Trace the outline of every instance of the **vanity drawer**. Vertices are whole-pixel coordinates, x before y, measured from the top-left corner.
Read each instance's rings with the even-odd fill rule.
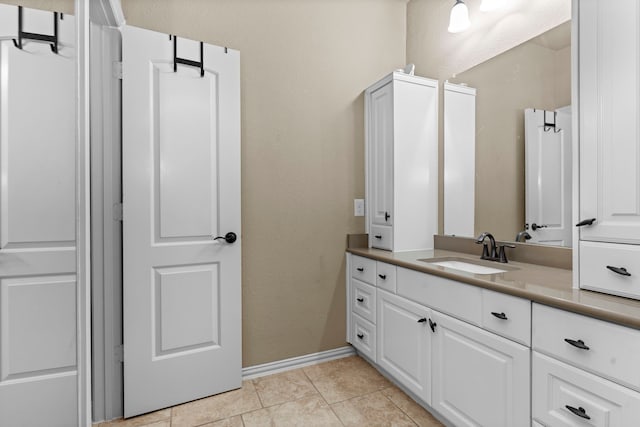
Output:
[[[534,303],[532,321],[532,348],[594,373],[604,376],[614,381],[640,391],[640,364],[637,359],[640,354],[640,331],[600,320]]]
[[[351,276],[363,282],[373,285],[375,285],[376,281],[376,261],[368,258],[352,255],[351,262]]]
[[[370,230],[370,238],[371,246],[375,248],[383,249],[388,250],[392,250],[392,230],[391,226],[379,226],[371,225]]]
[[[396,279],[397,294],[426,306],[474,324],[481,325],[481,292],[481,288],[436,276],[404,268],[398,267]]]
[[[533,352],[532,381],[532,417],[547,426],[573,426],[624,427],[638,425],[640,418],[640,393],[631,390],[592,374],[546,356]]]
[[[486,329],[502,336],[513,340],[530,347],[531,345],[531,301],[524,299],[501,293],[483,289],[482,292],[482,327]]]
[[[377,264],[376,286],[383,289],[396,294],[396,266],[378,261]]]
[[[640,245],[634,245],[592,242],[580,241],[580,287],[597,291],[636,299],[640,299]],[[615,269],[625,268],[629,276],[613,272],[608,266]]]
[[[353,314],[353,340],[352,345],[362,354],[374,362],[376,361],[376,326],[356,314]]]
[[[360,281],[356,279],[352,279],[351,290],[352,288],[352,295],[351,299],[352,311],[370,322],[375,323],[376,319],[376,288]]]

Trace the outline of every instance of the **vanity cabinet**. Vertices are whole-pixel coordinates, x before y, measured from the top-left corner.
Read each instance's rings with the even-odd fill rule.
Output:
[[[640,415],[640,371],[637,360],[640,349],[640,331],[581,315],[572,313],[534,303],[532,317],[533,330],[532,335],[533,354],[532,371],[532,416],[545,426],[580,426],[587,425],[612,427],[637,425]]]
[[[438,413],[457,426],[497,426],[513,427],[530,425],[530,339],[531,301],[498,293],[471,285],[354,255],[347,255],[347,277],[349,302],[348,321],[350,328],[348,339],[359,352],[399,384],[430,410]],[[371,286],[375,286],[376,310],[370,310]],[[374,342],[376,347],[375,354],[370,353]],[[371,270],[375,264],[375,275]]]
[[[580,287],[618,295],[640,299],[640,284],[634,282],[634,277],[640,274],[640,257],[623,259],[630,245],[640,245],[640,124],[640,64],[637,60],[640,50],[640,3],[635,0],[621,0],[613,7],[608,0],[582,0],[573,2],[578,11],[579,115],[579,222],[593,219],[593,223],[579,226],[579,268],[575,269]]]
[[[432,406],[456,426],[479,426],[506,427],[529,426],[531,422],[530,409],[530,349],[527,347],[441,313],[434,311],[432,317],[434,328],[432,335]]]
[[[377,363],[403,385],[426,403],[431,404],[431,352],[429,322],[432,311],[425,307],[383,290],[378,289],[377,350]]]
[[[437,233],[438,219],[438,158],[437,123],[438,81],[406,74],[402,72],[394,72],[365,90],[365,113],[366,227],[369,234],[369,246],[394,251],[401,251],[433,248],[433,235]]]

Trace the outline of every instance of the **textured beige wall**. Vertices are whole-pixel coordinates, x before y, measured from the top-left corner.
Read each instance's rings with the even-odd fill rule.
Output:
[[[406,40],[406,1],[396,0],[123,0],[123,8],[128,24],[179,35],[241,50],[242,128],[243,320],[243,365],[248,366],[345,346],[345,324],[344,251],[347,233],[364,232],[364,220],[353,216],[353,198],[364,198],[363,89],[394,69],[404,65]]]
[[[476,103],[476,148],[475,225],[476,235],[484,231],[491,231],[497,239],[514,240],[516,233],[524,229],[525,216],[524,149],[524,108],[533,108],[551,110],[565,105],[566,89],[570,100],[570,73],[562,69],[561,65],[570,68],[570,62],[562,61],[558,64],[558,58],[565,59],[558,52],[529,41],[456,76],[451,82],[462,83],[477,88]]]

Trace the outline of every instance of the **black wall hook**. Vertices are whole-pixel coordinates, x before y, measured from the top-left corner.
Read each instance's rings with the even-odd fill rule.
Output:
[[[23,31],[23,10],[22,6],[18,6],[18,40],[13,39],[14,46],[19,49],[23,49],[23,40],[26,39],[51,43],[49,44],[53,53],[58,53],[58,12],[53,12],[54,35],[50,35],[32,33]]]
[[[204,77],[204,72],[203,49],[203,42],[200,42],[200,62],[195,61],[182,58],[177,56],[177,36],[174,35],[172,38],[170,34],[170,40],[173,39],[173,53],[174,59],[173,64],[174,72],[177,72],[177,64],[181,64],[194,67],[199,68],[201,77]]]

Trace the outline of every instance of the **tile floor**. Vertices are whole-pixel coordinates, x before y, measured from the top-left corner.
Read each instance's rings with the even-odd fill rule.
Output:
[[[215,427],[294,426],[314,427],[347,426],[439,427],[443,425],[399,389],[382,376],[364,360],[356,356],[353,356],[243,382],[243,388],[126,420],[120,420],[97,424],[93,427]]]

